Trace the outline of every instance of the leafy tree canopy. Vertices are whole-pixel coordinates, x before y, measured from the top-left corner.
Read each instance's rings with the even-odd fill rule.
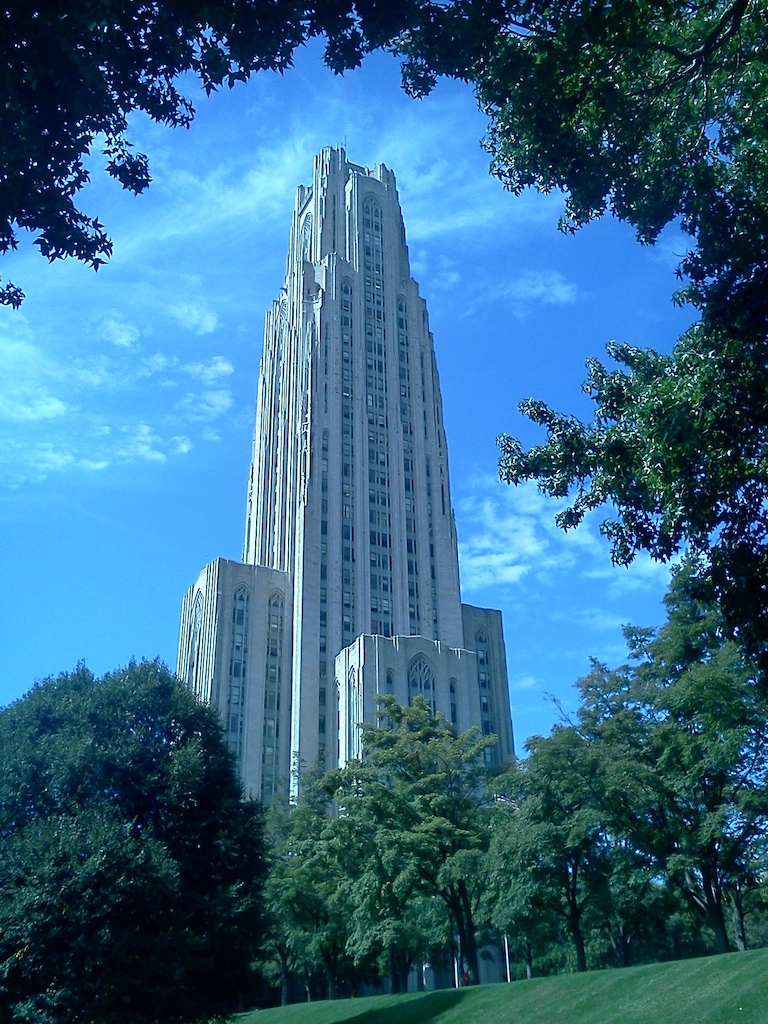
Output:
[[[763,887],[768,826],[768,698],[755,677],[754,667],[736,644],[725,638],[719,608],[696,597],[697,563],[688,559],[675,575],[667,597],[668,620],[660,630],[626,629],[633,664],[613,673],[596,662],[590,675],[580,681],[583,701],[579,715],[581,735],[591,743],[602,765],[599,791],[602,813],[615,834],[629,837],[639,854],[646,856],[675,884],[712,930],[719,952],[729,950],[725,912],[731,911],[736,947],[744,949],[744,897]]]
[[[423,0],[335,0],[319,3],[303,0],[147,0],[119,4],[106,0],[67,0],[54,4],[25,0],[11,0],[3,6],[0,45],[3,104],[0,110],[0,254],[16,247],[18,228],[36,233],[36,245],[49,260],[71,255],[97,268],[110,256],[112,245],[100,221],[77,210],[74,197],[90,177],[83,160],[99,139],[108,173],[136,194],[151,182],[146,156],[134,151],[126,135],[128,115],[136,109],[165,124],[188,127],[194,115],[192,104],[179,90],[178,79],[186,71],[194,74],[207,92],[245,80],[258,69],[286,70],[296,47],[320,33],[327,38],[325,62],[336,72],[358,65],[363,53],[388,41],[415,18]],[[0,301],[16,306],[24,299],[20,289],[10,284],[0,291]]]
[[[250,964],[262,932],[260,904],[264,857],[260,808],[241,799],[241,790],[215,714],[201,705],[158,663],[142,663],[96,680],[84,667],[41,684],[0,714],[0,1020],[26,1022],[140,1022],[205,1020],[235,1010],[250,981]]]
[[[683,215],[690,230],[714,226],[724,211],[709,208],[714,195],[728,203],[732,183],[739,180],[741,209],[766,193],[755,173],[765,173],[757,140],[765,124],[764,56],[766,27],[756,0],[662,3],[657,0],[578,3],[535,0],[280,0],[166,0],[119,5],[97,0],[50,5],[17,1],[6,4],[2,45],[5,104],[0,115],[0,253],[16,245],[16,227],[38,232],[37,245],[49,259],[71,254],[97,267],[111,252],[102,224],[78,212],[72,199],[89,176],[82,159],[101,136],[108,172],[130,190],[142,191],[150,181],[146,157],[133,151],[126,137],[127,116],[137,109],[166,124],[188,126],[195,111],[177,87],[179,75],[192,71],[207,92],[242,81],[259,69],[287,70],[297,47],[318,34],[326,37],[325,63],[337,73],[356,66],[370,50],[386,46],[404,57],[404,85],[413,95],[424,95],[441,74],[472,81],[492,124],[488,142],[496,172],[512,190],[563,188],[568,196],[567,225],[576,227],[607,209],[636,226],[640,238],[651,241],[671,218]],[[8,289],[4,301],[19,302],[19,289]]]
[[[308,993],[318,990],[315,982],[323,975],[327,998],[356,992],[362,982],[365,965],[356,964],[347,949],[355,906],[348,896],[352,881],[358,872],[363,854],[349,822],[331,815],[329,797],[322,783],[322,772],[318,767],[299,772],[300,794],[298,803],[289,807],[272,805],[267,816],[268,835],[271,841],[271,863],[265,891],[270,915],[269,934],[266,946],[266,973],[280,975],[283,1002],[288,1000],[290,977],[302,980]]]
[[[628,564],[640,549],[665,560],[687,545],[707,556],[708,584],[721,603],[729,630],[757,653],[768,649],[768,556],[766,420],[768,305],[768,77],[765,73],[767,30],[763,9],[753,1],[665,3],[631,0],[615,3],[516,5],[506,24],[467,69],[492,120],[488,143],[496,171],[512,190],[563,188],[566,198],[565,228],[573,229],[607,211],[635,226],[640,241],[654,242],[663,226],[677,219],[691,240],[678,272],[685,285],[677,298],[694,306],[701,317],[667,356],[618,343],[607,348],[618,370],[590,360],[584,389],[596,403],[593,422],[585,424],[533,400],[522,403],[521,410],[548,431],[548,441],[526,453],[514,438],[501,437],[501,475],[512,483],[534,478],[549,495],[573,498],[558,520],[565,529],[577,525],[588,512],[609,503],[618,515],[602,523],[617,563]]]
[[[585,914],[602,898],[608,874],[608,843],[591,792],[597,776],[595,750],[571,727],[557,727],[548,738],[534,737],[528,743],[529,756],[506,781],[509,792],[497,812],[490,857],[495,923],[511,929],[514,938],[531,943],[555,919],[562,921],[573,943],[577,971],[587,970],[584,929]]]
[[[746,919],[763,901],[768,833],[768,699],[742,649],[726,637],[718,607],[697,597],[699,564],[689,557],[675,573],[666,601],[668,619],[660,629],[626,628],[631,663],[613,671],[595,661],[589,675],[578,682],[582,699],[576,719],[557,726],[547,738],[535,737],[528,742],[529,757],[499,781],[505,792],[493,820],[486,899],[494,922],[508,934],[532,971],[534,958],[546,969],[554,935],[566,931],[572,940],[577,968],[611,961],[621,964],[713,948],[720,952],[747,947]],[[687,937],[678,930],[686,919]],[[607,960],[606,938],[613,956]]]
[[[377,897],[368,903],[374,918],[369,925],[385,931],[415,894],[440,899],[457,934],[471,984],[479,978],[476,913],[482,895],[484,862],[490,839],[489,816],[489,769],[483,764],[483,751],[496,741],[473,728],[459,735],[440,713],[434,714],[426,700],[418,695],[410,706],[399,706],[391,695],[379,697],[379,724],[363,723],[363,762],[351,761],[345,768],[328,774],[328,786],[347,819],[365,824],[376,850],[368,863],[376,872]],[[390,940],[403,951],[408,944],[404,935],[395,936],[393,928]]]
[[[367,51],[384,46],[402,55],[405,87],[414,95],[426,94],[440,74],[470,81],[491,121],[487,141],[494,170],[511,190],[560,188],[567,199],[563,226],[570,231],[608,211],[633,225],[641,242],[654,242],[665,224],[678,220],[691,242],[678,270],[684,283],[679,299],[692,304],[701,316],[668,356],[618,343],[608,347],[618,369],[590,361],[585,388],[595,402],[594,421],[585,424],[530,400],[521,409],[549,432],[546,442],[526,453],[513,438],[502,437],[501,475],[511,483],[534,478],[548,494],[573,497],[559,523],[567,529],[607,502],[617,513],[602,524],[618,563],[627,563],[642,549],[663,560],[687,545],[707,556],[708,584],[724,610],[726,627],[768,663],[768,229],[768,26],[759,0],[322,0],[188,0],[117,5],[101,0],[46,5],[18,0],[6,5],[2,46],[5,103],[0,115],[0,253],[14,247],[18,228],[35,232],[38,248],[50,259],[72,255],[98,267],[112,249],[102,224],[78,211],[73,198],[89,176],[83,158],[101,137],[108,171],[127,188],[140,192],[150,181],[145,157],[133,151],[126,136],[127,116],[137,109],[166,124],[189,125],[194,111],[176,84],[183,72],[192,72],[208,91],[243,80],[259,68],[286,69],[297,46],[318,34],[327,37],[325,61],[336,72],[355,66]],[[7,284],[0,299],[18,306],[22,292]]]

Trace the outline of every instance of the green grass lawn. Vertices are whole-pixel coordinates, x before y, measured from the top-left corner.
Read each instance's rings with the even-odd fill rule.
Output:
[[[462,989],[311,1003],[243,1014],[237,1024],[435,1024],[768,1024],[768,949],[618,970],[610,970]]]

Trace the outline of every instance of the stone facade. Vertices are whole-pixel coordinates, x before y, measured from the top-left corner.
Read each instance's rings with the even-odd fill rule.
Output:
[[[391,692],[403,703],[419,691],[462,730],[473,724],[499,738],[489,757],[502,761],[513,752],[501,613],[461,604],[456,540],[438,374],[425,304],[412,277],[394,175],[383,165],[370,170],[348,162],[342,150],[326,149],[316,158],[312,186],[297,189],[284,285],[266,318],[247,505],[243,564],[218,560],[205,569],[183,603],[178,672],[202,696],[219,704],[249,793],[270,801],[298,765],[336,765],[359,753],[359,722],[375,720],[375,694]],[[249,645],[243,686],[238,692],[234,596],[240,587],[240,605],[248,599]],[[283,602],[279,664],[268,653],[269,602],[276,593]],[[234,706],[231,692],[245,703]]]
[[[227,742],[237,759],[246,792],[269,802],[275,797],[287,796],[290,755],[290,716],[283,711],[290,708],[291,692],[292,581],[290,573],[218,558],[205,567],[183,600],[177,672],[202,700],[215,703],[221,711]]]

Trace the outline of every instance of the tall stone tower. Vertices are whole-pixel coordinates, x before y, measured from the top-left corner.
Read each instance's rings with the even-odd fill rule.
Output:
[[[383,165],[370,170],[349,162],[342,149],[326,149],[316,158],[312,186],[299,186],[293,217],[284,286],[266,318],[250,476],[242,564],[219,559],[207,566],[184,598],[177,673],[202,697],[218,704],[248,792],[268,801],[287,789],[293,766],[323,763],[330,766],[360,755],[360,722],[375,720],[375,695],[390,693],[402,704],[421,694],[461,731],[473,725],[498,738],[488,757],[503,760],[513,751],[501,613],[461,604],[456,541],[438,375],[425,304],[412,277],[394,175]]]

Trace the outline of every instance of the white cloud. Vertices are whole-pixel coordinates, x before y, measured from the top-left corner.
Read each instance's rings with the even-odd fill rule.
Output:
[[[68,404],[52,392],[52,385],[56,385],[59,374],[57,365],[36,345],[26,318],[21,314],[4,310],[0,318],[0,419],[16,423],[26,423],[55,420],[65,415],[68,410]]]
[[[467,592],[481,590],[487,587],[517,583],[530,574],[540,575],[572,568],[575,560],[574,553],[561,544],[552,520],[556,510],[531,483],[511,488],[492,478],[476,478],[472,485],[473,494],[460,500],[458,505],[463,527],[459,548],[462,585]]]
[[[155,374],[171,370],[178,364],[178,359],[167,355],[158,351],[152,355],[148,356],[142,358],[137,373],[138,378],[149,377]]]
[[[607,592],[612,597],[643,590],[655,590],[665,588],[669,585],[672,567],[680,561],[680,555],[666,563],[654,560],[645,552],[639,552],[629,566],[616,566],[609,564],[600,564],[585,570],[584,576],[593,579],[602,579],[607,581]]]
[[[35,465],[40,475],[45,475],[51,471],[58,471],[71,465],[75,460],[75,456],[69,451],[63,450],[50,443],[40,443],[36,446],[35,455]]]
[[[486,306],[491,303],[505,305],[516,318],[523,319],[532,314],[535,306],[558,306],[571,305],[584,297],[575,283],[569,282],[559,271],[549,270],[527,271],[506,281],[498,281],[502,274],[501,269],[493,279],[473,280],[472,301],[463,309],[462,318],[470,318],[476,315],[479,304]],[[420,262],[423,268],[427,266],[427,260],[422,256]]]
[[[523,315],[529,310],[530,306],[536,303],[547,305],[572,305],[578,297],[578,290],[575,284],[566,281],[561,273],[550,270],[528,271],[498,288],[498,297],[510,304],[516,312]]]
[[[118,373],[114,361],[109,358],[99,358],[88,361],[79,358],[73,362],[67,370],[64,366],[59,368],[59,374],[66,384],[79,384],[91,389],[113,390],[124,383],[120,378],[125,375]]]
[[[210,421],[223,415],[231,409],[234,400],[230,390],[218,388],[205,391],[200,394],[194,393],[189,393],[178,403],[176,408],[187,418],[193,421],[206,420]]]
[[[619,633],[627,623],[624,618],[609,609],[597,607],[571,609],[567,613],[553,612],[551,617],[556,621],[564,621],[590,631],[603,632],[607,631],[615,634]]]
[[[555,223],[564,203],[558,192],[545,196],[529,190],[516,197],[511,196],[496,178],[487,173],[488,156],[480,150],[479,142],[488,122],[479,113],[471,91],[460,87],[450,87],[428,98],[429,113],[418,104],[407,104],[385,122],[392,127],[378,138],[375,150],[375,162],[383,162],[395,170],[405,213],[408,236],[411,243],[447,235],[453,237],[462,232],[495,229],[501,224],[505,231],[524,224]],[[457,146],[457,139],[467,140],[463,146]],[[378,137],[368,128],[368,136]]]
[[[191,441],[186,436],[176,436],[171,438],[171,442],[174,446],[174,454],[187,454],[194,447]]]
[[[217,328],[219,321],[217,313],[209,308],[203,299],[188,299],[174,304],[169,308],[169,313],[182,327],[199,335],[210,334]]]
[[[599,535],[599,523],[606,514],[600,510],[587,516],[580,527],[564,532],[555,525],[555,515],[567,506],[567,501],[552,499],[541,493],[532,481],[513,488],[490,476],[478,476],[467,485],[467,493],[457,501],[460,537],[459,547],[462,587],[468,594],[492,587],[510,587],[526,583],[529,578],[539,585],[551,585],[562,578],[603,581],[606,600],[613,601],[633,591],[660,592],[668,585],[670,568],[642,552],[628,568],[611,565],[609,543]],[[604,608],[580,609],[580,624],[589,629],[620,629],[625,621]]]
[[[58,354],[48,335],[42,332],[45,346],[39,342],[24,316],[0,310],[0,423],[14,424],[13,436],[0,439],[0,462],[3,482],[12,487],[41,481],[54,474],[102,472],[117,463],[165,463],[168,458],[182,456],[192,451],[199,436],[212,442],[220,437],[203,427],[230,411],[235,400],[228,389],[218,386],[235,372],[231,361],[221,354],[183,364],[175,354],[158,351],[149,355],[142,353],[137,331],[118,331],[127,325],[115,315],[98,323],[97,340],[111,339],[115,346],[107,353],[98,348],[72,359]],[[163,392],[192,378],[202,386],[199,394],[191,393],[174,407]],[[189,424],[200,423],[200,430],[180,430],[182,420]]]
[[[154,462],[165,462],[166,454],[160,449],[161,439],[155,431],[148,425],[143,422],[132,428],[125,428],[123,432],[125,439],[115,452],[115,458],[125,462],[131,462],[137,460],[144,460]]]
[[[0,478],[8,487],[17,488],[25,483],[42,481],[52,472],[58,472],[73,466],[76,461],[75,455],[64,445],[57,445],[50,442],[35,442],[29,445],[13,439],[0,439],[0,464],[3,468]]]
[[[67,411],[67,405],[59,399],[46,393],[42,393],[35,395],[28,394],[22,395],[18,390],[15,395],[7,396],[0,396],[0,419],[18,423],[51,420],[63,416]]]
[[[540,680],[530,674],[511,678],[509,684],[510,690],[517,691],[530,691],[535,690],[541,686]]]
[[[271,138],[266,142],[220,162],[204,175],[170,163],[167,155],[153,158],[153,189],[164,197],[162,214],[144,225],[135,225],[120,243],[116,258],[125,259],[135,258],[142,251],[167,240],[209,235],[229,224],[247,223],[252,231],[291,206],[299,176],[306,177],[318,145],[303,126],[292,132],[288,128],[279,139]]]
[[[437,262],[437,266],[431,273],[429,277],[430,286],[436,290],[443,291],[449,291],[455,288],[462,280],[462,276],[458,269],[457,261],[440,254]],[[422,260],[420,264],[420,274],[426,274],[427,270],[426,261]]]
[[[234,366],[228,359],[219,355],[213,357],[206,363],[201,362],[192,364],[188,364],[183,367],[184,372],[201,380],[203,383],[208,385],[216,383],[220,378],[230,376],[234,371]]]
[[[372,79],[373,56],[361,73],[368,86],[355,76],[322,76],[322,87],[306,89],[299,104],[285,110],[283,101],[260,78],[249,84],[249,90],[262,92],[252,110],[253,124],[244,132],[241,115],[236,143],[231,121],[220,126],[224,135],[218,150],[209,152],[208,170],[200,172],[198,162],[184,164],[170,144],[159,150],[154,139],[152,147],[153,194],[163,199],[162,211],[138,225],[134,222],[116,247],[115,261],[130,258],[170,240],[204,237],[230,230],[261,234],[279,228],[289,217],[298,183],[310,184],[314,156],[326,145],[343,143],[351,159],[373,169],[382,162],[396,171],[410,243],[484,229],[510,228],[525,224],[556,223],[564,202],[559,194],[541,195],[531,191],[512,197],[488,171],[489,157],[478,144],[488,125],[468,85],[443,82],[423,104],[407,99],[395,83],[398,73],[394,65],[381,68],[392,89]],[[276,103],[283,112],[274,125],[264,118],[264,107]],[[297,64],[319,62],[320,56],[298,55]],[[309,72],[317,80],[317,66]]]
[[[103,339],[120,348],[129,349],[135,349],[140,335],[138,327],[124,320],[117,314],[113,314],[103,322],[101,331]]]
[[[668,225],[661,233],[655,244],[648,250],[652,258],[675,270],[682,260],[692,248],[692,241],[691,236],[686,234],[676,225]]]

